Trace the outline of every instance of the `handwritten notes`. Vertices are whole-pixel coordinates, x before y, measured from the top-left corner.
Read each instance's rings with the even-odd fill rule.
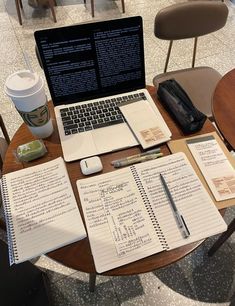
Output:
[[[190,140],[187,141],[187,144],[193,156],[206,180],[208,185],[216,200],[220,201],[233,198],[235,197],[235,171],[225,155],[223,151],[216,140],[213,136],[207,136],[205,137],[201,137]]]
[[[108,183],[106,186],[102,186],[101,195],[101,199],[113,239],[117,252],[118,256],[124,256],[130,254],[147,245],[152,243],[153,239],[149,233],[149,229],[147,216],[144,207],[137,204],[141,201],[140,197],[135,192],[129,182],[128,176],[124,175],[118,178],[118,181],[113,182],[113,184]]]
[[[89,238],[97,272],[103,272],[111,269],[137,260],[156,253],[178,247],[183,245],[218,233],[226,229],[226,225],[194,171],[183,153],[177,153],[158,160],[154,160],[111,172],[77,181],[77,185],[87,227]],[[189,238],[183,239],[175,218],[159,177],[160,173],[164,175],[177,207],[183,216],[191,234]]]
[[[8,229],[9,237],[15,235],[16,246],[15,250],[15,254],[12,254],[12,262],[20,262],[77,240],[84,238],[86,234],[73,192],[63,159],[59,158],[50,162],[8,174],[4,176],[1,187],[5,194],[7,193],[7,198],[5,198],[5,206],[6,216],[12,225]]]
[[[82,204],[85,220],[88,232],[97,272],[102,272],[111,269],[115,266],[119,266],[142,258],[152,254],[156,250],[161,251],[162,247],[158,240],[153,227],[149,221],[149,217],[142,202],[142,198],[138,191],[135,181],[131,172],[126,172],[124,168],[120,170],[102,175],[102,181],[101,176],[97,176],[77,181],[78,189]]]

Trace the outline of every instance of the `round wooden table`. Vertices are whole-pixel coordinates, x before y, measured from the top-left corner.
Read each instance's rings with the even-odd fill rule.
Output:
[[[213,99],[212,104],[212,112],[216,123],[221,133],[230,146],[235,150],[235,69],[233,69],[224,76],[219,82],[215,90]]]
[[[44,142],[48,150],[47,155],[35,161],[28,163],[21,163],[17,162],[15,157],[14,152],[19,145],[33,140],[34,138],[29,131],[26,125],[23,123],[14,136],[11,142],[7,152],[3,167],[4,174],[45,162],[63,155],[62,153],[60,142],[55,119],[53,122],[56,131],[49,137]],[[102,273],[105,275],[115,276],[137,274],[152,271],[156,269],[161,268],[173,263],[187,255],[200,245],[204,241],[200,241],[169,251],[165,251],[115,269]],[[85,239],[56,250],[47,254],[51,258],[64,265],[79,271],[85,272],[90,274],[90,289],[94,290],[95,278],[96,272],[88,238]],[[138,146],[133,148],[112,153],[100,155],[104,169],[103,173],[115,170],[110,162],[123,157],[135,154],[141,152]],[[156,103],[172,133],[172,139],[178,139],[186,137],[172,120],[168,114],[157,100],[154,87],[148,87],[149,91]],[[80,202],[76,185],[76,180],[84,177],[80,170],[79,160],[70,163],[66,163],[67,168],[75,196],[82,216],[83,216]],[[211,123],[208,119],[204,125],[203,129],[198,133],[193,136],[211,132],[215,130]],[[166,155],[171,153],[166,144],[161,146],[161,151]],[[50,106],[52,116],[54,119],[54,113],[52,103]]]

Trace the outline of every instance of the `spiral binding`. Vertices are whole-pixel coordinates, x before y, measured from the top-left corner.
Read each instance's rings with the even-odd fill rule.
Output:
[[[9,257],[10,265],[14,263],[16,259],[17,261],[18,259],[18,254],[16,244],[16,240],[15,236],[13,223],[12,216],[10,208],[10,205],[8,193],[6,178],[7,177],[3,176],[0,183],[1,192],[3,203],[4,212],[6,225],[7,229],[7,236],[9,252]]]
[[[168,250],[169,248],[169,246],[163,233],[158,221],[152,208],[149,200],[143,186],[141,181],[136,170],[135,166],[131,166],[130,168],[135,181],[138,189],[143,200],[145,206],[154,228],[157,235],[162,246],[164,250]]]

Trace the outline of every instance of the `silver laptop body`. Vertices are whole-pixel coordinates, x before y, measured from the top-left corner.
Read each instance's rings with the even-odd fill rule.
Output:
[[[85,112],[88,108],[94,114],[92,103],[100,105],[108,100],[111,106],[114,100],[123,101],[123,99],[139,99],[140,95],[149,101],[152,107],[156,109],[153,101],[145,87],[145,77],[142,18],[140,16],[132,17],[52,29],[36,31],[35,38],[37,47],[55,108],[55,112],[64,158],[67,162],[91,156],[114,151],[138,145],[137,141],[124,119],[120,117],[120,112],[113,117],[114,110],[108,111],[114,119],[114,124],[107,122],[107,111],[100,118],[101,113],[91,115]],[[118,103],[112,107],[106,106],[108,110],[113,108],[118,111]],[[84,111],[84,118],[80,118],[80,111]],[[97,123],[87,123],[88,118]]]

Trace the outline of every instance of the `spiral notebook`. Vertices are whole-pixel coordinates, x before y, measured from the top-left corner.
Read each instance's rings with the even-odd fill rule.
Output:
[[[7,174],[3,176],[0,184],[3,201],[7,229],[9,256],[10,264],[22,262],[53,250],[86,237],[86,233],[76,201],[69,178],[65,164],[61,157],[43,164],[27,168]]]
[[[170,250],[208,237],[226,230],[227,226],[186,157],[184,153],[178,153],[161,158],[135,165],[122,169],[77,181],[77,185],[85,219],[90,244],[95,263],[96,271],[100,273],[126,264],[165,250]],[[183,238],[178,226],[171,206],[160,179],[160,173],[164,176],[177,208],[183,216],[190,233],[188,238]]]

